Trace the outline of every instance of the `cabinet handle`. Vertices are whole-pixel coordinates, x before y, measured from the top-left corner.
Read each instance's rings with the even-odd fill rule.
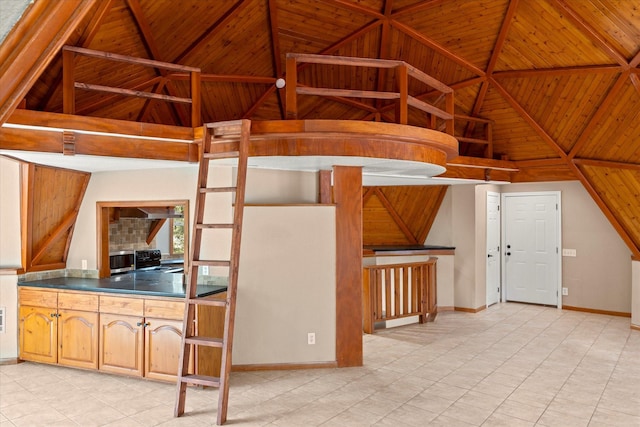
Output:
[[[144,324],[141,322],[137,322],[136,326],[137,324],[137,326],[141,326]]]
[[[150,323],[149,322],[145,322],[144,325],[146,327],[150,326]]]
[[[57,317],[57,314],[55,313],[50,313],[50,316],[53,318]]]

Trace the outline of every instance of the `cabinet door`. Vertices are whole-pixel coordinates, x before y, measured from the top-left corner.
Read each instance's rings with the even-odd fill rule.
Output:
[[[171,381],[175,381],[178,371],[182,338],[182,321],[146,318],[145,339],[145,376],[149,378]]]
[[[143,321],[142,317],[136,316],[129,316],[114,314],[107,314],[101,313],[100,319],[99,362],[99,369],[108,372],[139,376],[143,376],[144,350],[144,342]]]
[[[58,364],[63,365],[91,369],[98,369],[98,313],[73,310],[58,309]]]
[[[25,306],[21,306],[19,312],[19,343],[20,359],[48,363],[57,363],[57,313],[55,308],[49,308]]]

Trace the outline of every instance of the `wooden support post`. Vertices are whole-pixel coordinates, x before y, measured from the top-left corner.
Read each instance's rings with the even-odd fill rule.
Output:
[[[286,119],[297,119],[297,63],[295,57],[287,57],[286,62],[286,104]]]
[[[193,128],[198,127],[202,125],[201,102],[201,77],[200,72],[196,71],[191,71],[190,75],[191,91],[191,125]]]
[[[399,91],[400,97],[398,105],[398,115],[397,120],[399,124],[408,124],[408,69],[406,64],[401,66],[397,67],[397,71]]]
[[[454,99],[454,94],[452,90],[451,92],[447,93],[445,97],[445,105],[446,103],[445,109],[447,113],[454,117],[455,108]],[[454,135],[454,118],[446,121],[446,132],[450,135]]]
[[[63,76],[62,82],[63,102],[63,113],[68,114],[75,114],[75,94],[74,77],[75,53],[69,50],[63,49],[63,64],[62,68]]]
[[[319,203],[324,204],[332,204],[331,178],[331,171],[327,170],[320,170],[319,173]]]
[[[363,304],[363,331],[371,335],[374,331],[374,317],[373,312],[375,287],[371,283],[372,278],[370,269],[364,267],[363,274],[363,296],[362,300]]]
[[[362,366],[363,359],[362,324],[363,320],[362,303],[362,188],[362,167],[334,166],[334,197],[336,205],[336,359],[338,367]]]

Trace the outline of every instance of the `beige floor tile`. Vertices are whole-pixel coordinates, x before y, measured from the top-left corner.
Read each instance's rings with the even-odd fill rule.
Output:
[[[359,368],[280,371],[232,372],[228,421],[233,426],[421,426],[492,426],[547,425],[640,426],[640,364],[640,335],[629,330],[628,319],[559,310],[552,308],[508,303],[495,305],[477,314],[454,312],[441,313],[434,323],[385,330],[363,337],[365,366]],[[108,425],[113,427],[210,426],[215,424],[218,391],[188,388],[184,417],[173,418],[175,386],[171,384],[42,364],[23,363],[16,365],[0,365],[0,426],[37,425],[70,426]]]

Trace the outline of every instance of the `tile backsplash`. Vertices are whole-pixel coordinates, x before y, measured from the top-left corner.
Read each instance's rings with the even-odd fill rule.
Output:
[[[142,218],[120,218],[119,221],[109,224],[109,252],[124,250],[140,250],[154,248],[156,247],[155,239],[147,246],[146,239],[150,229],[151,224],[153,220]]]

